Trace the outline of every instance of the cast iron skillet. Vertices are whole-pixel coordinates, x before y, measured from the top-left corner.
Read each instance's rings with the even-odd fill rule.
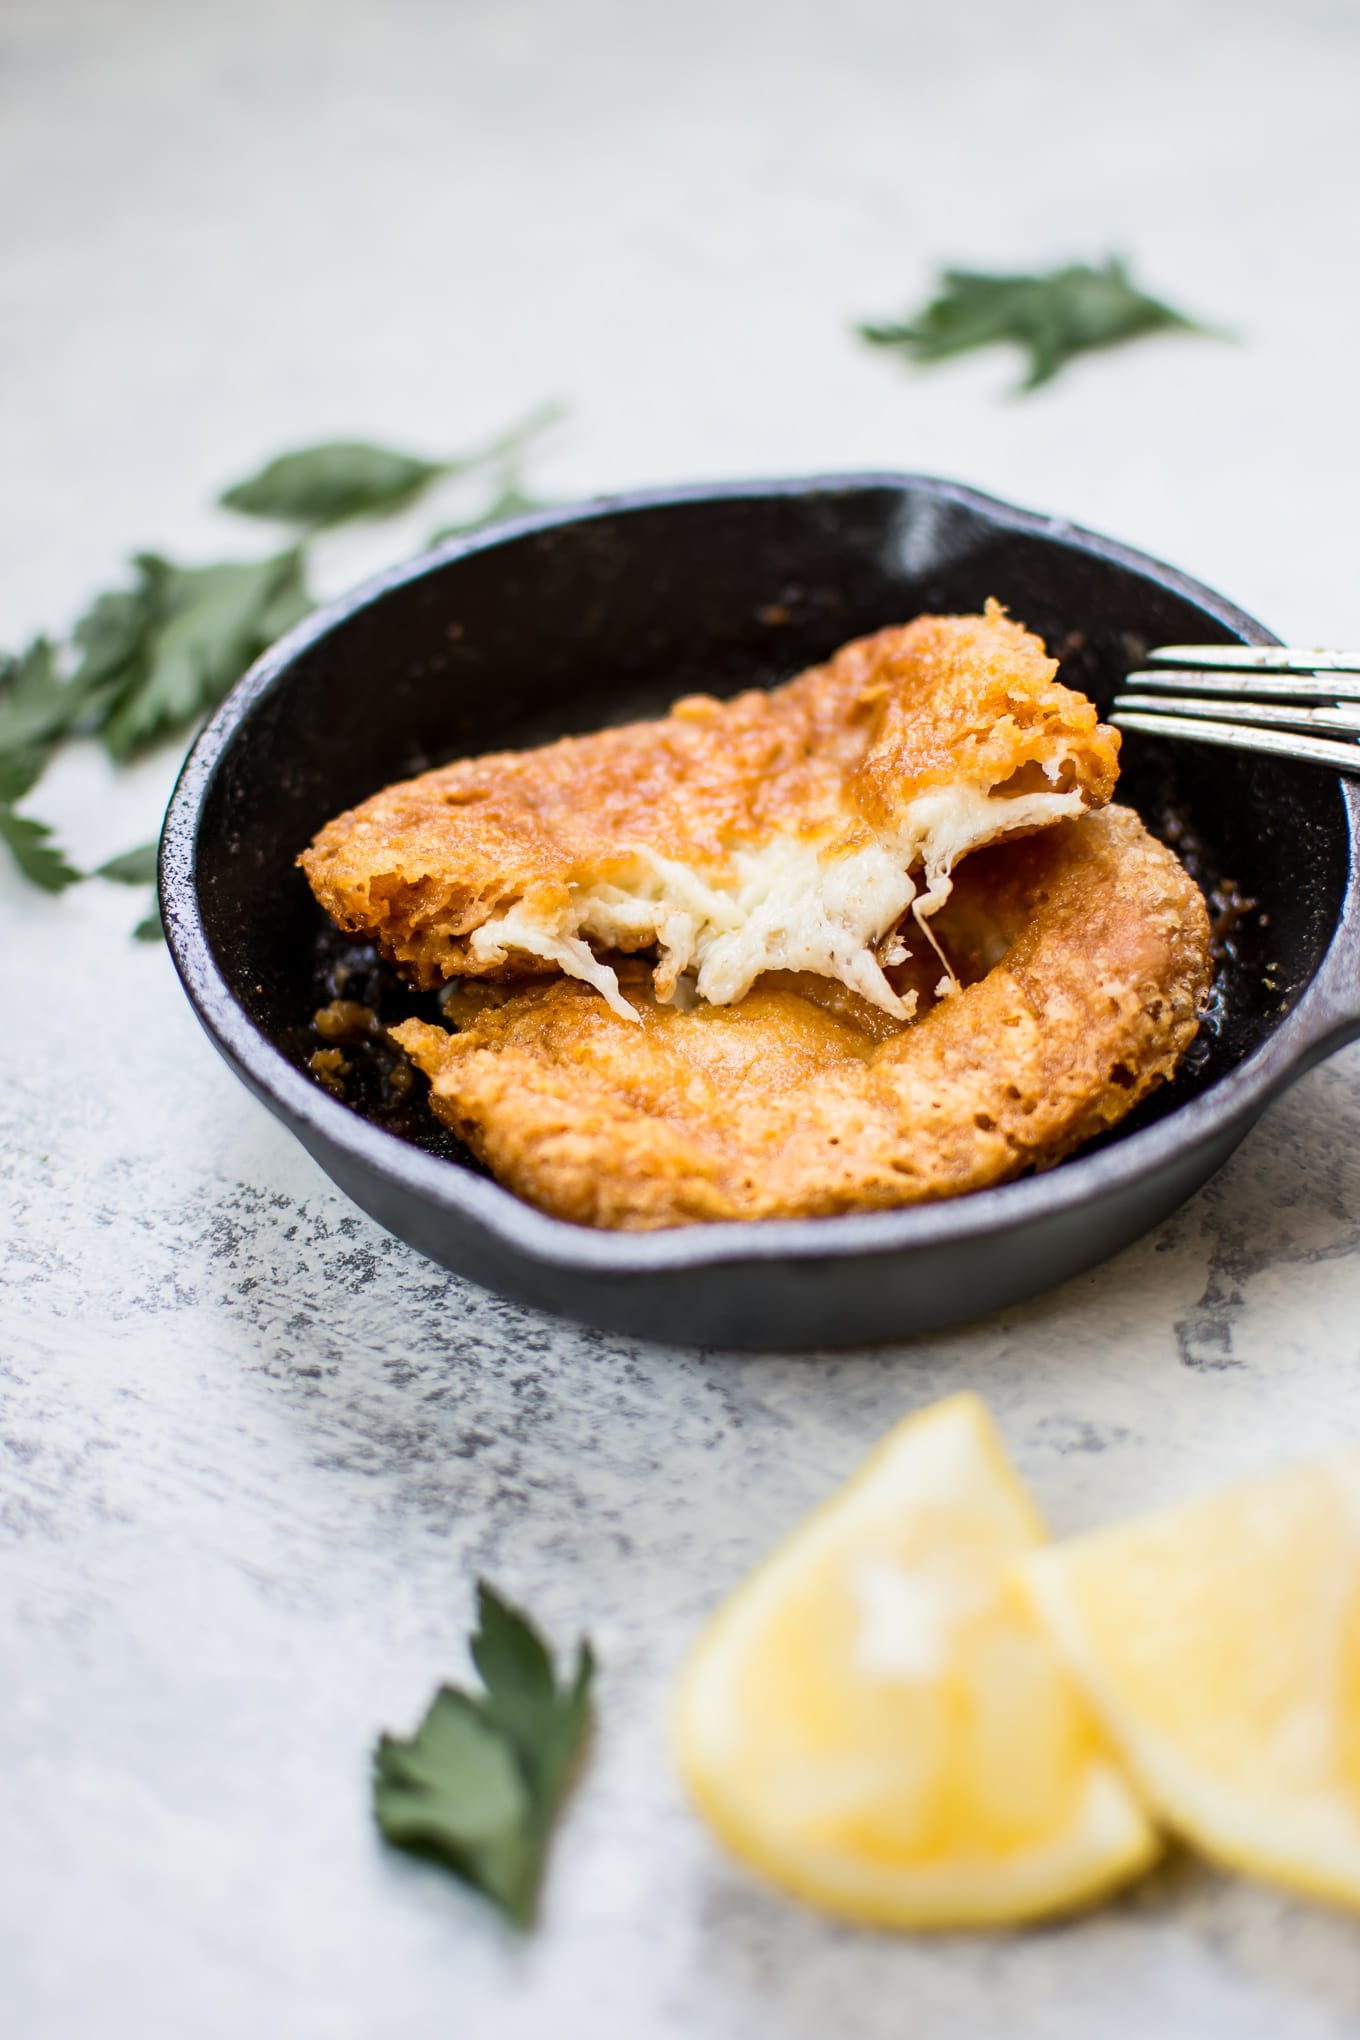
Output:
[[[1206,887],[1229,876],[1261,909],[1241,921],[1221,982],[1221,1008],[1184,1072],[1117,1132],[1051,1172],[929,1207],[826,1219],[695,1226],[639,1236],[593,1231],[545,1216],[493,1183],[424,1112],[402,1138],[322,1090],[303,1065],[322,919],[293,860],[323,821],[388,782],[453,755],[528,744],[661,710],[684,691],[726,692],[787,677],[853,636],[925,611],[973,611],[994,594],[1062,656],[1064,676],[1106,705],[1123,672],[1156,642],[1274,641],[1259,623],[1186,576],[1116,543],[937,479],[880,474],[662,490],[529,517],[405,563],[309,618],[257,663],[197,741],[170,804],[161,853],[161,900],[173,958],[200,1021],[230,1064],[358,1205],[422,1252],[508,1297],[632,1335],[751,1348],[790,1348],[900,1337],[995,1309],[1063,1280],[1124,1246],[1180,1203],[1228,1156],[1278,1089],[1360,1029],[1360,878],[1354,841],[1360,788],[1321,771],[1185,744],[1126,736],[1120,796],[1177,843]]]

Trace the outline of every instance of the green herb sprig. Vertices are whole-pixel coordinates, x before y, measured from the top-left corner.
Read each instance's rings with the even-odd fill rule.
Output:
[[[457,529],[471,530],[538,506],[523,486],[523,463],[533,442],[564,414],[556,404],[541,407],[467,453],[433,461],[358,440],[329,442],[284,454],[223,494],[220,502],[241,514],[297,525],[296,542],[266,559],[183,565],[151,552],[134,555],[129,584],[100,594],[91,602],[64,645],[39,637],[18,657],[0,654],[0,836],[22,876],[53,894],[91,875],[126,884],[155,883],[154,844],[108,860],[89,875],[74,868],[57,845],[49,825],[18,811],[62,743],[95,735],[119,764],[185,731],[213,709],[259,655],[314,607],[307,583],[308,546],[321,532],[343,521],[385,516],[412,503],[442,478],[476,475],[486,484],[483,510]],[[153,941],[162,929],[154,902],[133,933]]]
[[[937,295],[906,322],[860,324],[858,331],[867,342],[897,351],[915,364],[929,364],[978,348],[1011,342],[1028,355],[1028,369],[1019,388],[1028,392],[1053,379],[1070,361],[1085,352],[1113,347],[1159,331],[1209,334],[1211,330],[1136,287],[1124,263],[1112,256],[1099,267],[1079,263],[1036,274],[991,274],[948,268],[941,273]]]
[[[133,930],[134,939],[148,942],[163,939],[164,932],[156,889],[159,843],[154,840],[110,859],[98,866],[92,875],[123,885],[149,885],[152,889],[146,914]]]
[[[47,761],[45,753],[37,747],[13,749],[0,755],[0,837],[6,844],[20,872],[38,888],[57,894],[82,876],[68,862],[53,841],[50,827],[15,811],[15,804],[27,795],[39,779]]]
[[[475,1694],[447,1684],[438,1691],[414,1736],[406,1740],[383,1734],[374,1753],[374,1814],[384,1838],[397,1847],[438,1860],[492,1900],[517,1927],[532,1925],[551,1830],[587,1733],[595,1661],[588,1641],[579,1642],[572,1678],[560,1683],[547,1648],[533,1624],[484,1582],[478,1586],[478,1628],[471,1640],[471,1653],[485,1690]]]
[[[491,471],[502,494],[504,473],[511,470],[530,442],[564,415],[561,405],[549,402],[472,451],[433,461],[361,441],[328,442],[278,456],[252,477],[226,490],[219,499],[222,506],[242,514],[298,525],[314,532],[354,519],[389,515],[409,506],[437,480],[479,471]]]

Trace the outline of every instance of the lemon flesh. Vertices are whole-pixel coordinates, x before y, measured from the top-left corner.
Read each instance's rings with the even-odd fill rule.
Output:
[[[1267,1475],[1211,1497],[1103,1530],[1033,1557],[1023,1569],[1033,1602],[1148,1798],[1168,1822],[1212,1858],[1313,1894],[1360,1905],[1360,1449]]]
[[[865,1923],[938,1928],[1020,1921],[1083,1904],[1141,1871],[1158,1852],[1154,1833],[1009,1569],[1045,1537],[1042,1525],[980,1401],[963,1394],[907,1419],[890,1433],[851,1481],[810,1518],[725,1602],[697,1644],[681,1680],[674,1727],[680,1767],[698,1807],[729,1846],[760,1871],[811,1902]]]

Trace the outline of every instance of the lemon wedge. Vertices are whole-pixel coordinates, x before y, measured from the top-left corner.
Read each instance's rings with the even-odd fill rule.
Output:
[[[907,1419],[888,1435],[849,1483],[808,1519],[728,1598],[697,1643],[681,1680],[674,1725],[679,1765],[697,1806],[735,1853],[801,1898],[860,1921],[894,1926],[945,1927],[1021,1921],[1086,1903],[1141,1871],[1158,1852],[1154,1833],[1009,1569],[1045,1532],[980,1400],[961,1394]]]
[[[1213,1859],[1316,1895],[1360,1904],[1360,1448],[1335,1457],[1271,1473],[1215,1495],[1096,1532],[1028,1559],[1023,1570],[1033,1602],[1148,1799],[1166,1820]]]

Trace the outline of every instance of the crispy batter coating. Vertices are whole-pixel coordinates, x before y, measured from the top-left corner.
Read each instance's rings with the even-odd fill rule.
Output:
[[[669,998],[682,971],[697,972],[700,995],[715,1003],[739,998],[761,972],[788,967],[832,975],[902,1019],[907,1015],[881,973],[876,952],[913,902],[918,917],[945,898],[954,861],[979,844],[1103,804],[1115,784],[1119,739],[1085,698],[1059,684],[1042,644],[989,602],[985,616],[924,617],[844,646],[830,661],[773,690],[751,690],[725,702],[698,695],[677,702],[668,718],[457,762],[387,789],[326,825],[300,861],[319,901],[339,926],[371,940],[414,981],[427,988],[453,976],[507,976],[548,965],[589,980],[630,1023],[634,1015],[600,953],[658,949],[657,993]]]
[[[1050,1166],[1119,1119],[1175,1069],[1195,1033],[1211,976],[1205,902],[1173,853],[1150,837],[1132,811],[1111,807],[969,858],[940,922],[963,986],[905,1026],[826,978],[765,978],[737,1004],[680,1010],[657,1003],[640,969],[625,987],[642,1024],[624,1022],[584,985],[564,979],[519,989],[454,1033],[411,1019],[391,1032],[431,1080],[433,1109],[515,1192],[559,1217],[596,1226],[645,1231],[695,1221],[832,1214],[936,1200]]]

